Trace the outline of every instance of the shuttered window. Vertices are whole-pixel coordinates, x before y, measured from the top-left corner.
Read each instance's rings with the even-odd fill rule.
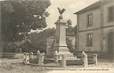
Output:
[[[86,41],[87,45],[86,43],[87,47],[92,47],[93,45],[93,33],[88,33],[87,36],[87,43]]]
[[[112,6],[108,8],[108,21],[110,22],[114,21],[114,6]]]
[[[91,27],[93,24],[93,14],[91,13],[87,15],[87,27]]]

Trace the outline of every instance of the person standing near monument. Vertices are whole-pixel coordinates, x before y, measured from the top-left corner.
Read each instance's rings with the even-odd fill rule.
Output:
[[[41,53],[40,56],[40,61],[41,59],[40,65],[43,65],[44,63],[45,53]]]
[[[83,63],[84,67],[87,67],[88,65],[88,57],[86,53],[84,52],[86,51],[82,51],[82,56],[83,56],[82,60],[83,58]]]
[[[26,61],[26,52],[24,52],[24,54],[23,59],[24,57],[23,62],[25,65]]]
[[[56,49],[55,54],[55,62],[58,63],[59,58],[59,54]]]
[[[30,57],[29,53],[24,52],[24,64],[29,64],[30,62],[29,63]]]
[[[37,58],[39,64],[39,62],[40,52],[41,51],[37,50]]]
[[[29,63],[30,59],[30,54],[28,53],[26,53],[27,57],[26,58],[26,64],[29,64],[30,62]]]
[[[33,58],[33,52],[30,52],[30,60],[34,59]]]

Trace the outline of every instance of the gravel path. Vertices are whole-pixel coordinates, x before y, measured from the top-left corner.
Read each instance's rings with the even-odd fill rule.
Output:
[[[1,60],[0,69],[0,73],[45,73],[46,71],[45,67],[34,66],[26,65],[22,64],[22,60],[20,59],[3,59]]]
[[[0,59],[0,63],[1,61],[0,66],[0,73],[67,73],[65,72],[70,73],[68,72],[73,73],[77,72],[80,73],[84,72],[83,73],[85,72],[88,73],[88,72],[97,73],[102,73],[100,72],[105,73],[114,73],[114,71],[111,70],[114,70],[114,69],[111,68],[114,68],[114,63],[102,62],[98,62],[98,65],[94,66],[96,65],[90,65],[86,68],[81,67],[83,66],[69,66],[65,68],[55,67],[49,67],[45,66],[47,67],[42,67],[30,65],[26,65],[22,64],[22,59]]]

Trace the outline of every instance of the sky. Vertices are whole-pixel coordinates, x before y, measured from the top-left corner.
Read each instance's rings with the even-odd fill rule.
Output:
[[[57,9],[58,7],[62,9],[63,8],[67,9],[66,10],[63,15],[63,18],[66,20],[71,19],[72,22],[72,26],[76,26],[77,22],[77,19],[75,14],[73,13],[77,12],[82,9],[96,2],[96,1],[100,1],[98,0],[49,0],[51,1],[51,5],[49,6],[47,10],[49,13],[50,14],[49,17],[48,16],[46,22],[47,20],[47,26],[48,24],[47,28],[44,29],[44,30],[48,28],[52,28],[55,27],[55,23],[57,20],[59,16],[58,10]],[[31,32],[39,32],[43,30],[41,30],[31,30]],[[5,0],[0,0],[0,1],[4,1]]]
[[[58,18],[59,14],[57,8],[58,7],[62,9],[63,8],[67,9],[66,10],[63,15],[64,19],[66,20],[71,19],[72,21],[72,26],[75,26],[77,23],[77,19],[75,14],[72,14],[88,6],[89,5],[90,5],[96,2],[97,1],[99,0],[51,0],[51,4],[48,8],[47,10],[49,13],[50,14],[48,18],[47,17],[47,21],[48,27],[55,27],[55,24],[54,24]]]

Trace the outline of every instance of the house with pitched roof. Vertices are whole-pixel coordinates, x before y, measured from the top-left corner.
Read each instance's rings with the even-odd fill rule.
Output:
[[[102,53],[112,56],[110,55],[113,55],[114,51],[114,0],[101,0],[99,1],[98,1],[79,11],[75,13],[77,17],[77,32],[78,32],[76,36],[77,40],[77,44],[76,42],[77,47],[77,51],[81,51],[83,50],[91,52],[95,52]]]

